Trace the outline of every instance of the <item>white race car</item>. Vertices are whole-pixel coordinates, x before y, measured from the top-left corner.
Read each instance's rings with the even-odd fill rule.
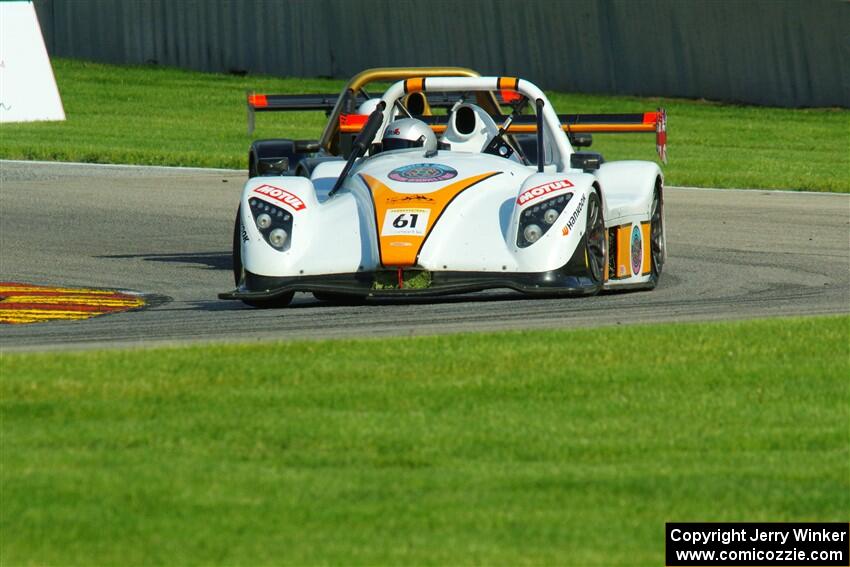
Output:
[[[666,257],[662,173],[655,161],[606,161],[598,154],[574,151],[573,145],[589,145],[589,132],[626,131],[656,132],[659,155],[666,156],[666,119],[664,111],[632,115],[558,115],[542,91],[524,79],[501,77],[427,77],[398,81],[371,103],[372,113],[340,116],[341,135],[357,133],[348,157],[316,155],[298,173],[251,177],[244,187],[235,224],[233,254],[236,289],[218,296],[258,306],[288,305],[296,291],[309,292],[325,300],[453,294],[505,287],[528,294],[552,296],[590,295],[605,289],[651,289],[657,284]],[[412,93],[459,93],[457,102],[443,115],[411,116],[402,102]],[[511,93],[513,113],[495,116],[475,103],[482,93]]]

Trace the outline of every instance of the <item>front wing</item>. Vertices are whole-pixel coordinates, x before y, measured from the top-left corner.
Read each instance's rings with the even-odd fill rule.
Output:
[[[584,248],[580,247],[566,264],[558,269],[542,272],[475,272],[441,271],[428,272],[420,269],[388,270],[344,274],[280,277],[261,276],[246,271],[242,286],[232,291],[219,294],[220,299],[251,301],[271,300],[291,292],[317,292],[369,298],[426,297],[467,293],[492,289],[511,289],[528,295],[543,296],[575,296],[590,295],[600,290],[600,283],[594,281],[586,275]]]

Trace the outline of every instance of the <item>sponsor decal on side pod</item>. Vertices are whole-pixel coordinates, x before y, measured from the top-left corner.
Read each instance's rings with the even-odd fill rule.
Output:
[[[638,275],[640,271],[643,256],[642,247],[643,245],[641,231],[638,225],[632,227],[631,240],[631,262],[632,272],[634,275]]]
[[[576,209],[569,218],[566,224],[565,229],[565,235],[568,235],[575,225],[585,204],[586,200],[586,194],[582,196]]]

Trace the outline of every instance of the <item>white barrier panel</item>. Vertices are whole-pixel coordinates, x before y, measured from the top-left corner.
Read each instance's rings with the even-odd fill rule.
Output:
[[[0,1],[0,122],[18,122],[56,120],[66,120],[64,111],[34,7],[31,1]]]

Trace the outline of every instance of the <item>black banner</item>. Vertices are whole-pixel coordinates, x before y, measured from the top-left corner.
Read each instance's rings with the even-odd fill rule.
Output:
[[[844,523],[666,523],[666,563],[667,567],[690,566],[809,566],[815,567],[850,566],[850,524]]]

